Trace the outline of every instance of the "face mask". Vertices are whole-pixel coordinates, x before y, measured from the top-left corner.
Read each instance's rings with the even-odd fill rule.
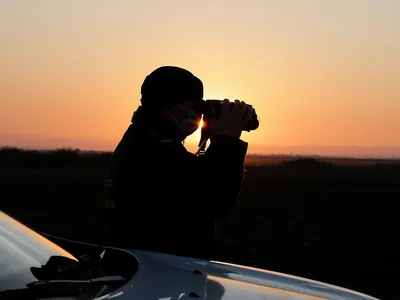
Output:
[[[179,106],[181,109],[185,110],[188,114],[186,119],[184,120],[179,120],[175,119],[176,122],[179,128],[186,134],[190,134],[194,132],[198,127],[199,126],[198,121],[198,117],[193,110],[184,108],[185,107]]]

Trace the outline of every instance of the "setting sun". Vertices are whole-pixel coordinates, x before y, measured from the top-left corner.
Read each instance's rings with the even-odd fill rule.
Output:
[[[199,123],[199,127],[198,130],[200,130],[203,126],[203,122],[204,124],[203,119],[201,119]]]
[[[193,152],[197,150],[199,141],[200,141],[201,135],[201,129],[203,126],[203,120],[201,119],[199,123],[199,127],[198,128],[193,134],[186,138],[185,143],[186,148],[190,151]]]

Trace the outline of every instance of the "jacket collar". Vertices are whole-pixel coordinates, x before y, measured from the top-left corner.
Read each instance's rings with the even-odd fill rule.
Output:
[[[132,124],[140,127],[143,126],[150,129],[161,141],[165,140],[169,140],[173,141],[182,142],[186,137],[177,125],[173,121],[169,120],[162,116],[156,113],[149,111],[145,109],[140,105],[134,113],[131,120]]]

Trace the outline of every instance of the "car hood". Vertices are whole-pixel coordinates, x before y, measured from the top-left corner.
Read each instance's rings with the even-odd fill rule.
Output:
[[[127,250],[136,256],[139,262],[138,272],[129,284],[112,294],[101,297],[102,299],[111,298],[120,300],[129,299],[144,299],[174,300],[195,299],[218,300],[249,300],[272,299],[276,300],[301,299],[378,299],[357,292],[331,285],[290,275],[221,262],[195,259],[145,251]]]

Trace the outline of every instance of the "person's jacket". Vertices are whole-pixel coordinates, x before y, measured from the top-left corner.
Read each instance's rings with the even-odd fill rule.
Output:
[[[173,123],[159,116],[147,113],[140,107],[132,119],[132,123],[127,130],[114,152],[108,168],[105,189],[108,216],[112,237],[117,246],[126,247],[193,257],[212,259],[215,252],[215,221],[226,217],[233,210],[241,190],[244,170],[244,161],[248,144],[239,139],[228,136],[219,136],[212,140],[204,155],[199,157],[187,151],[181,141],[179,128]]]

